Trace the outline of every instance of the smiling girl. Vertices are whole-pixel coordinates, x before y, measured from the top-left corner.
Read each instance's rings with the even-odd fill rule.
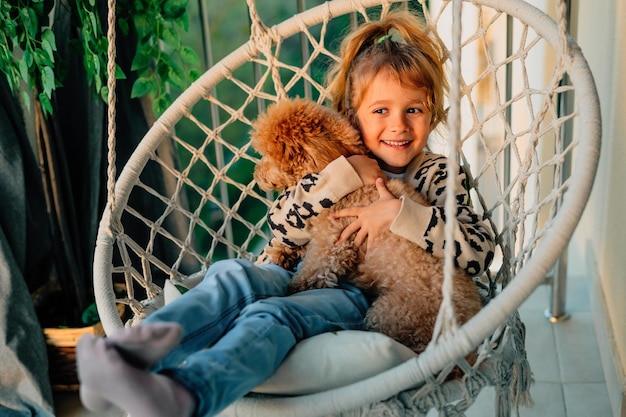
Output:
[[[329,72],[329,90],[334,108],[347,117],[360,132],[362,139],[370,154],[338,158],[319,174],[313,187],[308,184],[283,193],[270,211],[269,217],[276,238],[285,243],[304,244],[309,238],[303,225],[307,218],[320,212],[330,199],[333,203],[362,185],[375,184],[381,199],[366,207],[344,209],[335,213],[335,217],[356,217],[344,230],[337,242],[342,243],[355,233],[355,244],[360,245],[386,230],[408,239],[438,257],[444,257],[444,207],[448,180],[457,182],[457,226],[455,232],[455,266],[476,277],[487,269],[494,257],[494,240],[492,231],[469,205],[469,195],[465,187],[466,175],[463,169],[449,176],[445,157],[427,151],[428,136],[446,117],[443,101],[447,86],[443,68],[445,56],[441,47],[423,31],[417,18],[408,12],[394,12],[379,21],[366,23],[343,41],[341,49],[341,58]],[[426,197],[431,205],[423,206],[408,198],[397,199],[386,189],[382,180],[384,176],[403,179]]]

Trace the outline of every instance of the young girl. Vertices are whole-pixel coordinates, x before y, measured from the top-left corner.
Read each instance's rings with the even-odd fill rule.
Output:
[[[256,265],[240,259],[213,263],[199,285],[151,315],[139,326],[122,330],[105,338],[86,336],[79,341],[77,355],[81,399],[87,408],[98,412],[114,403],[135,417],[182,416],[212,416],[250,391],[274,373],[292,347],[300,340],[324,332],[346,329],[361,329],[369,301],[357,288],[344,283],[338,288],[306,291],[286,296],[293,273],[276,266],[264,255]],[[443,256],[444,238],[443,208],[447,181],[457,181],[458,225],[455,238],[457,267],[477,276],[488,267],[493,255],[494,244],[492,233],[468,204],[469,197],[462,184],[466,176],[462,171],[448,177],[445,158],[425,151],[428,135],[444,119],[443,98],[447,86],[442,67],[444,57],[439,47],[421,31],[419,22],[407,12],[394,12],[381,20],[363,25],[343,42],[340,62],[330,71],[329,86],[334,106],[358,128],[371,155],[339,158],[311,179],[283,192],[271,209],[267,219],[277,239],[291,245],[303,245],[309,240],[304,224],[307,218],[320,212],[329,200],[333,203],[366,183],[377,187],[381,199],[367,207],[345,209],[335,215],[356,218],[340,235],[339,244],[355,233],[355,243],[361,246],[387,228],[438,256]],[[432,205],[426,208],[408,199],[395,199],[386,189],[381,179],[385,176],[402,178],[427,197]]]

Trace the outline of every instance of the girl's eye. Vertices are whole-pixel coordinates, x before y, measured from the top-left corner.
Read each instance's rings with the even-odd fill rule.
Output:
[[[414,108],[410,108],[406,111],[409,113],[422,113],[423,111],[422,109],[417,107],[412,107]]]
[[[374,110],[374,113],[378,114],[382,114],[386,113],[386,109],[382,108],[379,108]]]

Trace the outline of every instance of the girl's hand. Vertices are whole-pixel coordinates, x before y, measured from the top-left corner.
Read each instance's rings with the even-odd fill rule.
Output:
[[[364,185],[374,185],[377,178],[381,177],[385,177],[385,175],[380,168],[376,160],[369,157],[365,155],[353,155],[346,158],[355,170],[361,179]]]
[[[335,244],[339,245],[347,241],[349,237],[355,233],[354,245],[359,248],[367,239],[367,244],[371,245],[374,239],[380,234],[387,231],[400,210],[401,206],[401,201],[391,194],[386,187],[383,179],[379,177],[375,182],[379,195],[379,199],[368,206],[347,208],[338,211],[333,214],[335,218],[348,217],[358,217],[343,230]]]

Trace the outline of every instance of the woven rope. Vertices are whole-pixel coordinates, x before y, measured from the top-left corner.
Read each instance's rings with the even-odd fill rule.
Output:
[[[107,51],[107,80],[108,94],[107,98],[108,104],[108,110],[107,115],[108,119],[107,162],[107,200],[112,210],[115,204],[114,191],[115,186],[116,170],[115,162],[116,158],[115,144],[116,136],[116,79],[115,75],[116,71],[116,0],[108,0],[107,31],[107,38],[108,42]]]
[[[450,134],[448,139],[447,154],[448,158],[447,165],[448,172],[459,172],[458,158],[460,146],[461,118],[460,112],[461,74],[461,49],[462,29],[461,18],[462,4],[461,0],[453,0],[453,7],[452,46],[450,56],[451,67],[450,78],[450,105],[448,115],[448,123],[450,127]],[[433,343],[445,332],[455,330],[457,326],[452,298],[454,289],[453,285],[455,248],[450,242],[454,242],[454,232],[457,226],[456,212],[457,206],[456,196],[458,192],[455,181],[450,181],[447,185],[447,194],[445,202],[445,214],[446,218],[445,231],[445,239],[448,243],[445,247],[444,280],[442,287],[443,297],[433,336]]]
[[[462,415],[484,385],[496,385],[498,409],[505,415],[508,408],[529,402],[528,391],[531,380],[523,344],[523,327],[514,311],[542,280],[566,244],[586,202],[596,168],[599,145],[599,115],[594,83],[579,50],[566,37],[565,8],[558,3],[559,24],[521,1],[471,0],[463,1],[463,27],[454,27],[455,42],[446,38],[452,16],[460,14],[461,2],[457,0],[423,11],[429,32],[450,47],[460,46],[460,59],[478,55],[481,60],[473,73],[464,70],[451,75],[452,92],[459,91],[458,101],[451,95],[449,151],[453,171],[460,161],[468,173],[472,198],[477,211],[485,213],[497,234],[499,266],[484,277],[485,290],[492,296],[501,291],[474,319],[457,328],[449,300],[451,281],[446,280],[443,305],[433,343],[419,358],[368,380],[325,393],[293,398],[249,398],[230,407],[230,415],[251,416],[293,415],[292,407],[297,407],[299,416],[332,414],[344,409],[346,415],[425,415],[431,407],[440,410],[441,415]],[[253,1],[247,0],[252,25],[250,40],[217,63],[179,97],[149,131],[120,174],[114,189],[116,199],[102,220],[94,264],[94,285],[100,314],[107,333],[121,326],[115,303],[127,304],[138,318],[163,304],[160,282],[165,278],[181,283],[198,278],[213,260],[234,255],[252,259],[269,238],[264,216],[273,198],[257,188],[250,173],[258,158],[248,143],[247,131],[259,108],[282,97],[300,94],[302,83],[309,84],[316,100],[323,101],[327,94],[316,71],[325,68],[325,60],[338,59],[328,38],[335,17],[354,11],[364,20],[374,19],[369,7],[383,2],[382,13],[388,12],[393,1],[342,0],[326,3],[269,28],[260,20]],[[515,16],[515,48],[508,57],[492,46],[502,35],[506,12]],[[148,178],[141,175],[148,165],[157,167],[176,184],[172,195],[162,195]],[[310,48],[306,62],[297,62],[286,53],[291,38],[302,32]],[[161,142],[171,138],[179,152],[180,168],[175,168],[155,151]],[[570,114],[559,115],[556,96],[575,90],[580,108]],[[129,236],[110,224],[131,220],[145,227],[143,237]],[[162,209],[159,215],[151,215],[127,203],[132,193]],[[555,61],[547,80],[532,73],[533,60],[544,61],[554,55]],[[560,140],[564,124],[576,119],[580,132],[567,146]],[[189,227],[185,234],[168,230],[168,219],[174,212],[184,217]],[[574,155],[576,167],[570,178],[560,181],[563,160]],[[515,89],[506,98],[503,75],[507,67],[514,69]],[[511,180],[502,175],[503,155],[511,151]],[[457,365],[465,374],[465,378],[445,383],[446,376]],[[173,259],[161,259],[155,251],[166,245],[177,254]],[[479,345],[478,360],[472,367],[462,358]],[[126,283],[126,295],[115,296],[112,281]],[[217,109],[220,118],[207,120],[206,106]],[[259,78],[245,77],[252,64],[259,67]],[[526,120],[507,120],[507,107]],[[574,85],[560,83],[566,71]],[[181,204],[182,193],[188,196],[189,206]],[[452,53],[451,67],[460,67]]]

